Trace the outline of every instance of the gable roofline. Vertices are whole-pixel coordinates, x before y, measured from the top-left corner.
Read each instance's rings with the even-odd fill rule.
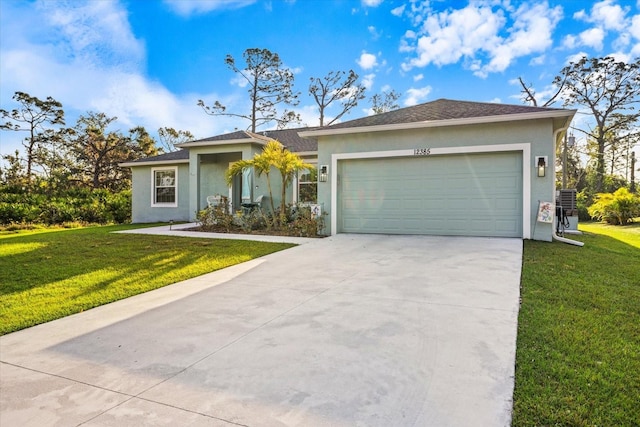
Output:
[[[137,159],[137,160],[119,163],[119,166],[124,167],[140,166],[159,165],[167,165],[187,163],[189,162],[189,155],[188,150],[178,150],[173,152],[163,153],[155,156]]]
[[[299,132],[300,137],[312,137],[358,133],[402,130],[437,127],[454,126],[548,118],[559,120],[562,124],[570,122],[577,110],[525,106],[521,105],[500,104],[441,99],[427,103],[340,123],[329,127]]]
[[[245,131],[238,131],[232,133],[220,135],[214,137],[193,141],[185,142],[180,144],[176,144],[177,147],[184,148],[206,146],[226,145],[233,144],[254,143],[265,146],[269,139],[260,135]]]
[[[179,159],[177,160],[160,160],[138,161],[121,163],[117,164],[121,167],[127,167],[148,166],[159,166],[179,164],[188,164],[190,159]]]
[[[403,130],[467,125],[502,122],[530,120],[548,118],[567,118],[566,124],[570,122],[577,110],[562,110],[546,113],[525,113],[494,116],[488,116],[468,118],[437,120],[407,123],[379,125],[332,129],[330,128],[312,131],[308,131],[300,132],[299,135],[304,138],[332,135],[340,135],[356,133]]]

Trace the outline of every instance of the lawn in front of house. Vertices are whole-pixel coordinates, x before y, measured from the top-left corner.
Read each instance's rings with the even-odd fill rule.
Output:
[[[194,277],[294,246],[290,244],[248,241],[125,234],[113,234],[114,231],[140,227],[128,225],[99,227],[55,231],[47,230],[0,234],[0,335],[76,313],[104,304]]]
[[[579,227],[586,234],[567,237],[585,242],[584,248],[556,242],[552,243],[525,241],[517,345],[513,426],[640,426],[640,406],[637,401],[640,394],[640,224],[636,223],[625,227],[588,223]]]

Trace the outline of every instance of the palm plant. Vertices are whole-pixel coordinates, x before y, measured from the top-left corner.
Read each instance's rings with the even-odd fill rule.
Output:
[[[253,159],[247,160],[241,160],[232,164],[227,171],[225,177],[228,185],[231,185],[234,176],[240,174],[248,168],[253,167],[257,176],[265,175],[266,177],[272,214],[274,223],[279,219],[280,224],[284,224],[286,217],[285,213],[286,205],[286,189],[292,182],[294,177],[297,172],[305,169],[312,170],[316,168],[312,165],[305,162],[296,154],[289,151],[279,142],[275,140],[269,140],[261,153],[255,155]],[[276,219],[276,211],[273,199],[272,189],[270,179],[270,173],[273,168],[280,172],[282,183],[280,206],[280,216]]]

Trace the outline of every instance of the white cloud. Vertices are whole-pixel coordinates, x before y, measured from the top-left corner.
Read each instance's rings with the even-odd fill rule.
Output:
[[[574,49],[577,45],[578,47],[578,41],[579,41],[577,37],[573,35],[568,35],[566,36],[565,36],[562,43],[563,47],[567,48],[568,49]]]
[[[380,38],[381,34],[382,33],[378,31],[375,26],[368,26],[368,30],[373,40],[376,40]]]
[[[580,45],[593,48],[597,50],[602,50],[605,35],[604,31],[600,28],[593,28],[586,30],[579,34]]]
[[[362,85],[367,89],[365,90],[370,90],[373,86],[374,80],[376,75],[375,73],[371,73],[371,74],[364,75],[362,78]]]
[[[135,37],[129,25],[126,10],[118,3],[102,1],[74,2],[66,3],[44,1],[35,7],[31,4],[3,4],[0,19],[3,37],[9,31],[11,43],[0,45],[0,101],[3,109],[15,108],[10,97],[18,90],[42,99],[50,96],[62,103],[65,111],[67,126],[73,126],[78,117],[90,111],[102,112],[111,117],[119,117],[112,127],[123,132],[134,126],[144,126],[152,135],[159,127],[167,126],[190,131],[198,137],[210,136],[225,127],[235,128],[233,121],[223,118],[214,120],[195,105],[198,99],[220,99],[215,94],[191,94],[175,95],[162,85],[147,78],[144,72],[146,57],[144,44]],[[11,136],[2,135],[3,141],[0,149],[3,154],[19,148],[19,139],[11,143]],[[19,21],[24,25],[12,25],[18,13],[21,17]]]
[[[368,7],[376,7],[380,5],[383,1],[384,0],[362,0],[362,5]]]
[[[319,126],[319,117],[318,106],[315,104],[311,105],[307,105],[300,108],[296,108],[296,112],[300,114],[301,120],[303,125],[312,127]],[[325,112],[325,123],[327,123],[334,118]]]
[[[625,16],[628,10],[628,7],[624,9],[611,0],[604,0],[594,4],[592,8],[590,16],[585,15],[583,19],[588,22],[590,22],[600,26],[607,30],[613,30],[620,31],[624,29],[626,25],[625,22],[626,21]]]
[[[164,0],[165,4],[178,15],[185,17],[195,14],[204,14],[215,10],[224,9],[235,9],[244,7],[252,4],[256,2],[256,0]]]
[[[403,15],[406,5],[402,4],[404,5],[402,5],[391,10],[391,14],[395,16],[400,17]]]
[[[524,2],[513,14],[514,22],[509,35],[501,44],[493,48],[489,47],[490,62],[475,74],[484,78],[489,72],[500,72],[508,68],[515,59],[532,54],[545,52],[553,43],[551,34],[562,17],[562,7],[557,7],[550,9],[546,3],[540,3],[532,6]]]
[[[364,70],[369,70],[373,68],[378,65],[376,55],[368,53],[366,51],[361,54],[360,58],[356,61],[359,66]]]
[[[546,55],[540,55],[540,56],[532,58],[530,62],[529,61],[530,65],[542,65],[545,63],[546,59]]]
[[[428,16],[422,23],[417,40],[416,52],[417,57],[403,64],[403,69],[407,71],[414,67],[423,67],[432,63],[438,65],[444,65],[458,62],[464,56],[473,56],[476,51],[488,45],[495,45],[497,41],[497,32],[504,23],[504,18],[500,11],[494,13],[490,7],[482,5],[469,5],[462,9],[446,11]]]
[[[411,106],[416,105],[425,101],[432,90],[432,86],[427,86],[422,88],[411,88],[407,90],[407,97],[404,102],[404,106]]]
[[[581,10],[574,13],[573,18],[577,20],[586,20],[588,16],[584,9]]]
[[[421,74],[414,75],[413,78],[414,82],[416,82],[421,81],[424,77],[424,76],[421,72]]]
[[[611,33],[615,37],[611,43],[614,52],[609,52],[605,55],[619,55],[631,58],[640,54],[640,20],[639,15],[627,17],[631,6],[619,6],[615,0],[603,0],[594,4],[589,12],[582,10],[573,15],[574,19],[588,23],[593,24],[593,27],[583,31],[577,35],[569,35],[565,37],[563,47],[570,49],[581,47],[591,48],[601,52],[604,48],[607,36]]]
[[[574,54],[568,56],[566,60],[566,64],[572,63],[576,63],[582,59],[582,57],[589,57],[589,56],[586,52],[582,51],[581,51]]]
[[[537,4],[523,3],[516,9],[510,6],[510,2],[498,3],[501,7],[497,7],[495,2],[471,2],[463,9],[450,9],[437,13],[427,8],[410,11],[410,17],[415,21],[420,16],[420,25],[417,33],[406,32],[401,42],[400,52],[415,52],[414,57],[403,63],[402,67],[404,71],[433,64],[439,66],[457,63],[464,59],[464,66],[480,77],[486,77],[489,73],[504,71],[519,57],[542,53],[552,45],[552,33],[562,17],[562,9],[559,5],[551,9],[547,2]]]

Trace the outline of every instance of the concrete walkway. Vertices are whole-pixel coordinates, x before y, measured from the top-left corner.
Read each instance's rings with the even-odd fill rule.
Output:
[[[262,258],[52,322],[0,337],[0,426],[375,426],[506,426],[510,424],[522,246],[522,240],[417,236],[340,235],[312,241]]]

